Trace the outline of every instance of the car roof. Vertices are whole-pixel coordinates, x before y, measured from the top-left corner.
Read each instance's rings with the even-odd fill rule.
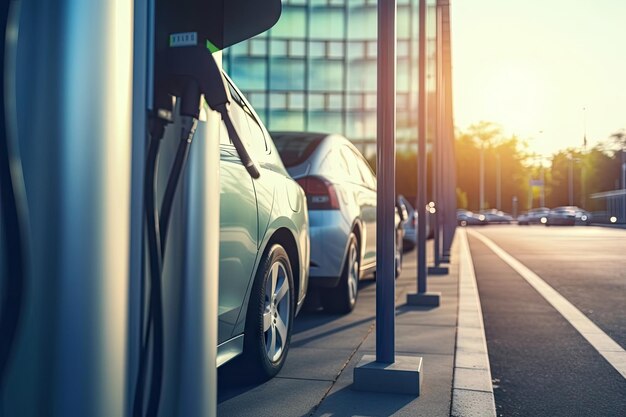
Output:
[[[340,144],[345,145],[354,150],[361,155],[357,148],[346,138],[339,134],[313,132],[285,131],[270,132],[270,133],[285,165],[290,168],[317,159],[316,155],[324,156],[329,150],[336,147]],[[313,169],[315,169],[315,163],[313,163]]]
[[[327,135],[323,133],[307,132],[269,132],[285,166],[289,168],[304,163],[315,151]]]

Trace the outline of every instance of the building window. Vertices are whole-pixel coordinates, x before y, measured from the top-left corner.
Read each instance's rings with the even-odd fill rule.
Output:
[[[309,82],[309,88],[313,91],[342,91],[343,87],[343,83],[344,67],[343,62],[323,59],[318,59],[310,61]]]
[[[255,110],[259,111],[266,108],[266,94],[261,92],[250,92],[246,94],[245,94],[249,101],[251,105]]]
[[[325,40],[342,39],[344,38],[344,8],[315,7],[311,9],[311,20],[310,35],[312,39],[321,39]]]
[[[366,56],[369,58],[375,59],[377,56],[377,47],[378,49],[377,41],[368,41],[367,44]]]
[[[287,108],[290,110],[303,110],[305,106],[304,107],[305,102],[303,93],[293,93],[293,92],[288,94],[288,99]]]
[[[400,39],[397,43],[397,54],[398,58],[404,57],[408,57],[409,53],[409,41],[401,40]]]
[[[272,56],[286,56],[287,54],[287,41],[283,40],[272,40],[270,45],[271,51]]]
[[[328,94],[327,97],[327,106],[326,106],[328,110],[341,110],[343,107],[343,96],[340,94]]]
[[[310,56],[314,58],[321,58],[325,56],[326,52],[325,46],[325,42],[321,41],[311,41],[309,47],[310,45]]]
[[[306,51],[305,42],[303,41],[290,41],[289,44],[289,50],[288,52],[290,57],[305,57],[306,55]]]
[[[324,94],[318,93],[312,93],[308,95],[308,104],[309,110],[313,111],[317,111],[322,110],[325,108],[325,101]]]
[[[332,42],[328,42],[327,47],[327,56],[330,58],[343,58],[345,54],[344,53],[344,42],[333,41]]]
[[[283,110],[287,108],[287,94],[283,93],[271,93],[270,96],[270,108],[273,110]]]
[[[365,108],[369,110],[376,110],[377,104],[377,95],[374,93],[369,93],[365,95]]]
[[[249,51],[249,55],[252,56],[266,56],[267,54],[267,40],[263,39],[252,39],[249,43],[250,46]]]
[[[356,94],[348,94],[347,97],[347,108],[350,110],[359,110],[363,109],[363,95],[358,93]]]
[[[270,88],[272,90],[292,90],[301,91],[304,89],[305,59],[285,58],[275,57],[271,59]]]
[[[305,38],[306,34],[306,7],[283,5],[281,17],[273,28],[270,31],[272,37],[291,38]]]

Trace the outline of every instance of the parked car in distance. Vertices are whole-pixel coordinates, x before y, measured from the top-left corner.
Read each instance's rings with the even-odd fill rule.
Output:
[[[310,271],[311,285],[320,289],[320,301],[326,312],[349,313],[357,303],[359,278],[376,270],[376,178],[368,164],[353,144],[343,136],[334,134],[294,132],[273,132],[272,136],[288,172],[303,188],[307,196],[311,242],[311,254]],[[399,216],[396,212],[396,274],[401,270],[403,230]]]
[[[230,79],[226,76],[232,98],[231,111],[233,122],[251,157],[258,163],[260,178],[254,179],[247,173],[225,128],[220,129],[220,235],[218,348],[217,365],[221,366],[243,353],[238,359],[247,374],[263,380],[276,375],[284,364],[289,348],[293,321],[304,301],[307,290],[310,249],[306,197],[302,189],[288,174],[269,134],[252,108]]]
[[[574,208],[576,217],[575,224],[578,225],[590,225],[593,217],[591,213],[583,209],[576,207]]]
[[[485,216],[485,220],[487,224],[510,224],[513,220],[512,216],[502,211],[495,209],[491,209],[489,210],[485,210],[480,213]]]
[[[567,225],[574,226],[576,219],[576,214],[574,208],[570,206],[561,206],[563,207],[558,207],[551,210],[548,215],[545,224],[546,226],[561,225]]]
[[[530,210],[524,215],[520,215],[517,220],[518,220],[518,225],[543,224],[547,223],[547,219],[550,212],[550,209],[546,207],[542,207],[536,208]]]
[[[487,224],[485,215],[481,214],[477,214],[465,209],[458,209],[457,212],[457,224],[460,226],[483,225]]]

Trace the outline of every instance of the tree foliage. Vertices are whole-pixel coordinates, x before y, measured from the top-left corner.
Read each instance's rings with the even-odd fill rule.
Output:
[[[514,212],[513,199],[518,198],[517,211],[526,210],[531,207],[538,207],[541,203],[541,187],[531,185],[531,179],[537,181],[543,179],[544,186],[545,206],[554,207],[569,204],[571,199],[574,205],[580,206],[592,211],[604,209],[604,201],[589,198],[591,194],[621,188],[620,176],[622,163],[626,162],[626,130],[622,129],[614,133],[605,141],[588,150],[571,148],[559,151],[545,160],[527,151],[527,144],[515,136],[505,137],[499,126],[489,122],[480,122],[471,126],[465,131],[458,131],[456,137],[457,175],[457,196],[465,196],[458,199],[458,206],[477,211],[479,207],[480,171],[480,153],[484,151],[485,199],[487,208],[496,208],[509,212]],[[501,207],[496,207],[497,178],[498,164],[501,172]]]

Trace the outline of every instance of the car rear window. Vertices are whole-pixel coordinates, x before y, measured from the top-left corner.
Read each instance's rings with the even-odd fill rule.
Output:
[[[300,164],[307,160],[315,150],[323,138],[323,136],[317,135],[305,136],[277,135],[272,135],[273,140],[279,153],[285,167],[289,168]]]

